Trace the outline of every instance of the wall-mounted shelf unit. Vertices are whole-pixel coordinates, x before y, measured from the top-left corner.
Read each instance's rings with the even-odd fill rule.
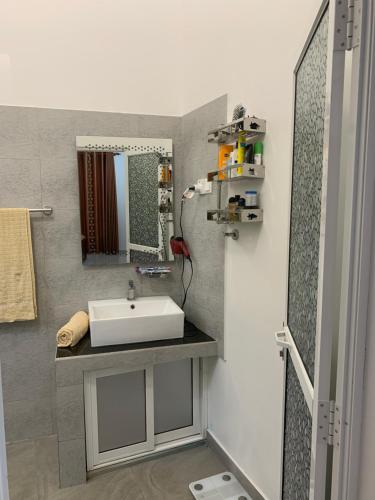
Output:
[[[265,169],[264,165],[259,165],[247,163],[240,164],[236,164],[226,168],[225,170],[220,170],[212,171],[207,174],[207,181],[214,181],[231,182],[243,180],[256,179],[263,179],[265,176]],[[238,176],[238,169],[242,169],[242,174]],[[223,174],[224,178],[220,179],[220,174]]]
[[[208,142],[223,144],[230,144],[236,141],[240,132],[241,132],[247,143],[250,143],[259,140],[260,136],[266,132],[266,121],[255,117],[244,117],[210,131],[208,132]]]
[[[234,210],[227,208],[229,207],[222,208],[221,197],[222,186],[223,182],[230,182],[255,179],[263,179],[265,176],[265,166],[251,163],[243,163],[230,166],[222,170],[210,171],[207,176],[207,181],[216,181],[217,189],[217,209],[207,211],[207,220],[220,224],[253,223],[258,223],[263,221],[263,209],[259,208],[248,208],[238,207]],[[255,117],[244,117],[210,131],[208,132],[208,142],[220,144],[234,144],[238,139],[240,133],[242,139],[249,145],[262,139],[266,131],[266,120]],[[238,231],[237,229],[225,235],[232,235],[233,239],[238,240]]]
[[[251,223],[258,223],[263,221],[263,210],[258,208],[239,208],[234,212],[229,211],[227,207],[223,209],[207,210],[207,220],[214,221],[219,224]]]

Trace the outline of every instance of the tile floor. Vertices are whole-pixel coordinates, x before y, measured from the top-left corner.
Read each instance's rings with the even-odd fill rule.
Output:
[[[86,484],[59,490],[58,482],[57,441],[55,436],[9,444],[7,448],[10,500],[193,500],[188,488],[188,483],[224,471],[225,467],[214,453],[205,445],[185,450],[144,462],[100,473],[90,478]]]

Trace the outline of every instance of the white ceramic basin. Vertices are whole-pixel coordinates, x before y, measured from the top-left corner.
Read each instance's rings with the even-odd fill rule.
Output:
[[[178,305],[168,296],[158,296],[154,297],[142,297],[132,301],[124,299],[88,301],[90,323],[91,341],[91,346],[100,346],[160,340],[183,337],[184,331],[184,313]]]

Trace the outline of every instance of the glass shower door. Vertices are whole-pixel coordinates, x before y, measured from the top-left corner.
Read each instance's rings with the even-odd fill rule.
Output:
[[[326,476],[328,433],[331,414],[330,397],[330,381],[333,328],[333,298],[336,251],[338,191],[340,170],[340,144],[345,47],[341,46],[342,26],[345,2],[338,3],[326,1],[322,6],[295,70],[294,138],[293,147],[293,171],[291,197],[288,281],[288,301],[285,325],[283,331],[276,334],[277,344],[284,347],[285,371],[285,396],[282,499],[287,500],[324,499],[326,494]]]

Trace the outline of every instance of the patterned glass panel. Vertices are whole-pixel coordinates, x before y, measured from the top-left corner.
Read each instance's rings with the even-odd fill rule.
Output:
[[[283,500],[308,500],[309,496],[310,476],[311,446],[312,419],[308,408],[296,373],[289,355],[287,361],[287,374],[286,393],[284,459],[283,484]]]
[[[318,26],[296,74],[296,81],[293,168],[289,254],[288,325],[312,383],[314,378],[316,323],[319,256],[321,201],[326,77],[328,21],[328,11],[323,16]],[[286,378],[286,395],[284,445],[283,500],[308,500],[310,485],[311,444],[312,420],[296,373],[291,360],[288,355]]]
[[[158,175],[159,155],[155,153],[150,153],[130,156],[128,160],[129,194],[130,243],[158,248],[159,244],[159,218],[158,185]]]
[[[131,249],[130,252],[130,261],[131,263],[144,264],[149,264],[154,262],[157,263],[159,259],[157,254],[153,254],[136,250]]]
[[[292,188],[290,242],[288,308],[288,325],[310,378],[313,382],[314,370],[317,300],[319,253],[322,171],[326,73],[328,13],[323,16],[296,75],[295,117]]]

